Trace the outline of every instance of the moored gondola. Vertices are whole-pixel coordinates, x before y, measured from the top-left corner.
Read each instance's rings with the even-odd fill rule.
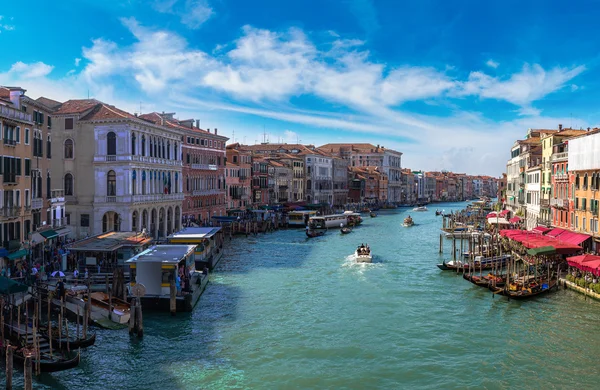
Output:
[[[46,373],[62,371],[74,368],[78,366],[80,362],[80,354],[78,350],[68,355],[62,355],[55,353],[51,356],[47,353],[40,353],[41,356],[40,361],[40,371]],[[21,366],[24,364],[26,354],[27,350],[23,348],[19,348],[13,352],[13,360]],[[37,359],[33,355],[31,358],[33,367],[37,366]]]
[[[325,235],[325,231],[324,231],[306,230],[306,234],[308,238],[313,238],[323,236]]]
[[[56,335],[58,331],[57,329],[53,328],[53,336],[52,341],[53,345],[62,350],[67,350],[67,348],[71,350],[82,348],[86,348],[91,346],[95,344],[96,337],[96,333],[93,333],[84,339],[75,337],[70,337],[68,341],[68,347],[67,344],[67,340],[65,335],[59,339]],[[45,339],[49,339],[48,331],[46,327],[42,328],[41,326],[40,331],[41,336],[45,338]]]

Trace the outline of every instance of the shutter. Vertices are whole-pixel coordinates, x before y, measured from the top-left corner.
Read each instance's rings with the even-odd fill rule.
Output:
[[[25,176],[30,176],[31,164],[31,160],[29,159],[25,159]]]
[[[21,129],[22,128],[18,127],[16,129],[16,142],[19,143],[20,143],[20,137]]]
[[[21,158],[17,158],[16,161],[16,174],[17,176],[21,176],[22,172],[22,160]]]
[[[3,206],[4,194],[4,190],[1,190],[0,188],[0,208],[4,207]]]
[[[39,123],[42,124],[44,123],[44,114],[40,112],[39,117]]]
[[[51,128],[51,118],[49,115],[47,118],[47,127],[50,128]]]

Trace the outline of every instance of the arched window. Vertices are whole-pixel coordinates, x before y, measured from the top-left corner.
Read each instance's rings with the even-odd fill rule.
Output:
[[[153,141],[154,147],[154,157],[158,157],[158,146],[157,141],[155,136],[154,139],[154,143]]]
[[[145,195],[146,193],[146,172],[144,171],[142,171],[142,195]]]
[[[102,230],[103,232],[107,232],[108,228],[108,218],[107,214],[104,214],[102,221]]]
[[[141,155],[144,156],[146,155],[146,140],[145,135],[142,135],[141,142]]]
[[[149,137],[149,156],[152,157],[154,156],[153,141],[153,137]]]
[[[136,137],[134,133],[132,133],[131,138],[131,154],[134,155],[136,154]]]
[[[115,172],[112,170],[108,172],[107,179],[107,196],[116,196],[116,176]]]
[[[135,170],[133,170],[132,175],[132,195],[136,195],[136,189],[137,191],[136,183],[137,185],[136,178],[137,175]]]
[[[107,135],[107,155],[112,156],[116,155],[116,136],[114,132],[109,132]]]
[[[161,157],[164,158],[165,158],[166,155],[165,150],[165,140],[163,139],[162,141],[161,139],[162,153]]]
[[[64,178],[64,191],[65,195],[73,196],[73,175],[69,173],[67,173]]]
[[[73,149],[73,140],[71,139],[67,139],[64,143],[64,158],[67,159],[72,159],[74,150]]]
[[[170,159],[170,142],[168,141],[167,140],[166,156],[167,159]]]
[[[173,193],[178,193],[178,174],[179,173],[175,172],[174,177],[175,181],[174,179],[174,189]]]
[[[46,189],[47,197],[50,198],[51,198],[51,181],[50,172],[48,169],[47,176]]]
[[[173,149],[173,159],[175,160],[179,160],[177,159],[178,155],[178,147],[177,142],[174,142]]]

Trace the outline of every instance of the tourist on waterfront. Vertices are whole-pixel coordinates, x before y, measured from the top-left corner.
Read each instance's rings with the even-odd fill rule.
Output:
[[[62,280],[59,279],[59,281],[56,286],[56,289],[57,295],[59,299],[63,299],[65,296],[66,290],[65,292],[65,287],[64,282],[66,282],[66,279]]]
[[[178,295],[181,295],[181,278],[178,274],[175,281],[177,292]]]
[[[89,275],[87,267],[86,267],[84,271],[84,278],[87,279],[88,279]]]
[[[78,278],[79,274],[78,270],[76,267],[73,272],[73,276],[76,280]]]

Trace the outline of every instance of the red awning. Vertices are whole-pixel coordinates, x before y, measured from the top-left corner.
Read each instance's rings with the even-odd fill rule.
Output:
[[[513,230],[503,230],[499,233],[503,236],[513,240],[519,242],[528,249],[537,248],[545,246],[551,246],[555,248],[557,253],[564,254],[570,254],[578,252],[582,250],[580,246],[558,240],[558,239],[535,233],[531,231]]]
[[[552,229],[542,226],[538,226],[534,228],[533,227],[532,231],[537,233],[540,234],[544,234],[552,230]]]
[[[566,232],[566,230],[558,228],[556,228],[546,234],[548,237],[552,237],[555,238],[565,232]]]
[[[500,212],[500,216],[504,216],[510,213],[510,211],[508,210],[504,210]]]
[[[495,212],[491,212],[487,214],[486,218],[495,218],[499,216],[495,213]]]
[[[509,222],[513,223],[517,223],[521,221],[521,218],[517,216],[515,216],[511,218],[510,217]]]
[[[566,231],[559,236],[558,237],[559,241],[560,241],[576,245],[580,244],[591,237],[591,236],[584,234],[577,233],[568,231]]]
[[[569,257],[567,259],[568,264],[577,268],[581,270],[591,272],[595,275],[600,275],[600,256],[592,255],[588,254],[584,254],[584,255]]]

